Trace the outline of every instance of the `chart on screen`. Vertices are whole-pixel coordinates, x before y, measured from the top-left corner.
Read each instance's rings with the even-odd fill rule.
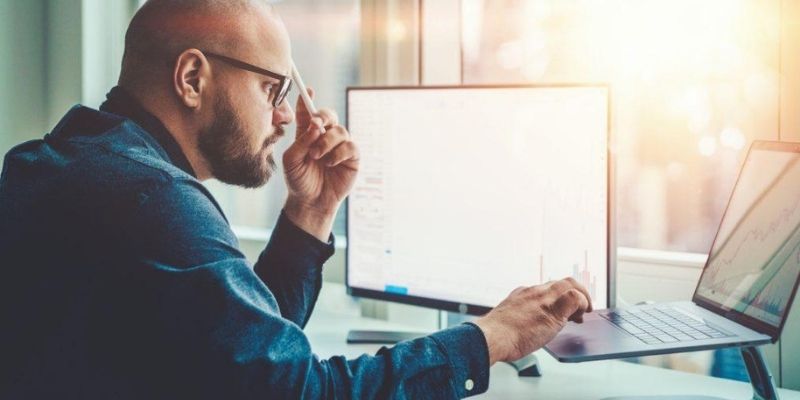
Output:
[[[713,247],[698,293],[728,308],[747,314],[774,325],[778,324],[791,296],[796,278],[800,272],[800,184],[800,158],[797,153],[780,153],[754,149],[749,156],[748,165],[737,184],[737,190],[746,190],[754,193],[751,197],[733,196],[738,201],[730,203],[725,220],[732,221],[730,226],[723,225]]]

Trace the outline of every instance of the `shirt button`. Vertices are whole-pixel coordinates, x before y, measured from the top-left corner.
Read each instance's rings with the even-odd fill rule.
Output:
[[[465,388],[467,391],[471,391],[474,387],[474,383],[472,379],[467,379],[465,382]]]

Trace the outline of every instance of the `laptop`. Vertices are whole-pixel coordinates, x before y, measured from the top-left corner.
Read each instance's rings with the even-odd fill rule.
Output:
[[[570,323],[544,348],[560,362],[574,362],[631,357],[731,347],[760,345],[777,341],[784,326],[800,280],[800,143],[757,141],[750,146],[691,301],[686,301],[599,310],[585,315],[583,324]]]

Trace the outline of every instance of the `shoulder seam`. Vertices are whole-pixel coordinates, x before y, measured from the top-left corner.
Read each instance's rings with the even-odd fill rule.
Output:
[[[83,144],[93,146],[101,150],[107,154],[110,154],[127,160],[143,167],[159,172],[162,177],[166,180],[181,179],[187,179],[184,177],[176,176],[164,169],[145,163],[122,152],[116,151],[110,148],[104,143],[80,141]],[[170,161],[162,160],[168,163]],[[176,170],[180,171],[177,167]],[[186,172],[181,171],[182,173]]]
[[[168,179],[161,182],[150,191],[150,195],[157,191],[162,190],[169,185],[173,185],[182,183],[192,187],[203,195],[214,207],[226,223],[231,224],[221,207],[207,188],[199,181],[190,177],[175,177],[163,171],[161,171],[167,175]]]

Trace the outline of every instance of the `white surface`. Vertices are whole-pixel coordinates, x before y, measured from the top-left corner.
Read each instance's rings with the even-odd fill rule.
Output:
[[[348,202],[349,282],[354,287],[392,292],[493,307],[516,287],[572,276],[588,288],[598,307],[605,307],[607,250],[607,89],[600,87],[529,87],[525,88],[504,88],[356,90],[348,93],[348,128],[362,155],[360,171]]]
[[[574,364],[559,363],[542,350],[536,353],[541,363],[543,376],[539,378],[526,377],[521,379],[510,365],[499,363],[492,367],[488,392],[472,398],[501,399],[599,399],[612,396],[635,395],[697,395],[718,396],[730,399],[751,399],[752,392],[749,383],[739,382],[618,361],[602,361]],[[315,313],[306,329],[314,351],[323,358],[338,355],[346,355],[349,359],[365,354],[373,354],[379,349],[380,345],[346,345],[346,336],[349,329],[398,330],[414,331],[406,326],[379,320],[359,317],[357,303],[345,295],[342,286],[325,282]],[[800,399],[800,392],[780,390],[781,400]]]

